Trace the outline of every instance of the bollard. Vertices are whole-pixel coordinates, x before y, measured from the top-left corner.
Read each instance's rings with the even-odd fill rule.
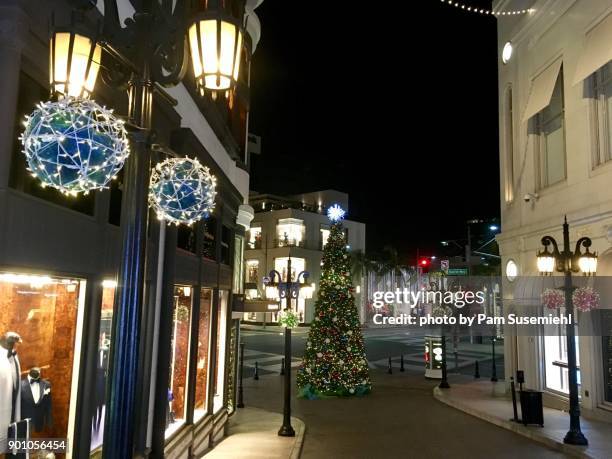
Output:
[[[253,379],[255,380],[259,380],[258,367],[258,363],[256,360],[255,365],[255,367]]]
[[[281,376],[285,374],[285,369],[284,371],[285,365],[285,358],[282,358],[281,365],[280,374]]]
[[[475,364],[474,378],[476,379],[480,378],[479,367],[479,363],[476,359]]]
[[[454,354],[454,363],[455,371],[458,373],[459,364],[458,359],[458,353],[455,349]]]
[[[391,357],[389,357],[388,360],[388,374],[392,374],[393,373],[392,368],[392,364]]]
[[[403,354],[401,354],[400,361],[400,372],[404,372],[405,371],[404,364],[404,359]]]

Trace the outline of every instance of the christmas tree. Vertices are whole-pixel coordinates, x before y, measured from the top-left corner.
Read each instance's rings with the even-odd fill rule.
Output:
[[[344,212],[338,206],[334,206],[327,212],[333,222],[324,250],[322,262],[322,271],[313,321],[311,325],[302,364],[297,375],[297,382],[299,389],[299,396],[310,399],[328,396],[364,395],[371,390],[371,385],[363,340],[358,313],[353,295],[352,279],[350,271],[350,259],[347,253],[345,235],[341,222]]]

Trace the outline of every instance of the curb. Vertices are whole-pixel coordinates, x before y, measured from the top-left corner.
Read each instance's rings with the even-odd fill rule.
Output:
[[[444,395],[444,391],[436,386],[433,391],[433,397],[440,402],[473,416],[528,438],[560,452],[565,453],[574,457],[592,459],[600,459],[598,456],[594,456],[583,450],[578,446],[568,445],[563,442],[542,434],[538,431],[527,427],[519,423],[504,420],[484,412],[473,409],[466,405],[456,401],[450,400]]]
[[[296,433],[296,439],[292,450],[290,455],[290,459],[299,459],[301,455],[303,446],[306,428],[305,424],[302,420],[298,418],[292,417],[291,419],[293,425],[299,426]]]

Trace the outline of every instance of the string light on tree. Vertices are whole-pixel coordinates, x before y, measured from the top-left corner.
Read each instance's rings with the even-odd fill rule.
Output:
[[[114,116],[112,110],[99,105],[93,100],[68,97],[55,102],[41,102],[31,115],[27,116],[24,122],[25,129],[22,135],[21,140],[31,175],[41,181],[43,187],[49,186],[69,195],[76,195],[80,192],[86,193],[91,190],[107,188],[109,182],[121,169],[129,153],[129,146],[123,120]]]
[[[328,208],[327,213],[328,218],[333,222],[338,222],[345,218],[346,212],[344,209],[337,204],[334,204]]]
[[[501,16],[508,16],[528,14],[536,11],[532,8],[529,8],[517,10],[499,11],[487,10],[489,9],[475,7],[459,2],[452,0],[441,0],[442,3],[449,5],[468,12],[476,13],[484,15],[490,15],[498,17]]]
[[[209,168],[201,165],[198,159],[184,158],[169,158],[155,167],[151,176],[149,194],[149,205],[156,210],[158,218],[177,225],[183,223],[189,225],[204,218],[208,217],[214,208],[216,192],[216,178],[210,174]]]
[[[353,294],[352,277],[350,271],[350,258],[347,252],[344,228],[340,220],[345,212],[338,206],[331,207],[342,210],[331,213],[337,220],[332,223],[322,259],[322,269],[318,290],[318,298],[315,305],[314,320],[311,325],[302,364],[298,372],[297,381],[300,397],[312,399],[328,396],[343,396],[364,395],[370,392],[371,386],[359,316]]]

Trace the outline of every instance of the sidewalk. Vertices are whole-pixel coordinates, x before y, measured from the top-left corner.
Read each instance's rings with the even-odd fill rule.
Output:
[[[257,408],[247,407],[239,410],[230,418],[228,434],[220,443],[203,456],[207,459],[243,458],[296,459],[300,457],[301,450],[304,439],[305,427],[304,423],[299,419],[292,417],[291,422],[296,433],[295,437],[278,437],[277,432],[282,423],[282,415]]]
[[[434,397],[439,401],[471,415],[544,444],[549,447],[575,457],[591,458],[596,459],[609,458],[612,450],[612,424],[598,421],[588,420],[582,417],[581,422],[582,430],[590,444],[586,447],[582,447],[564,444],[563,439],[569,427],[569,415],[565,412],[544,407],[544,427],[528,426],[510,421],[513,416],[512,400],[504,394],[505,387],[503,382],[493,383],[487,380],[480,380],[476,381],[467,377],[456,376],[450,380],[451,389],[440,389],[436,386],[434,390]],[[520,404],[518,410],[520,418]]]

